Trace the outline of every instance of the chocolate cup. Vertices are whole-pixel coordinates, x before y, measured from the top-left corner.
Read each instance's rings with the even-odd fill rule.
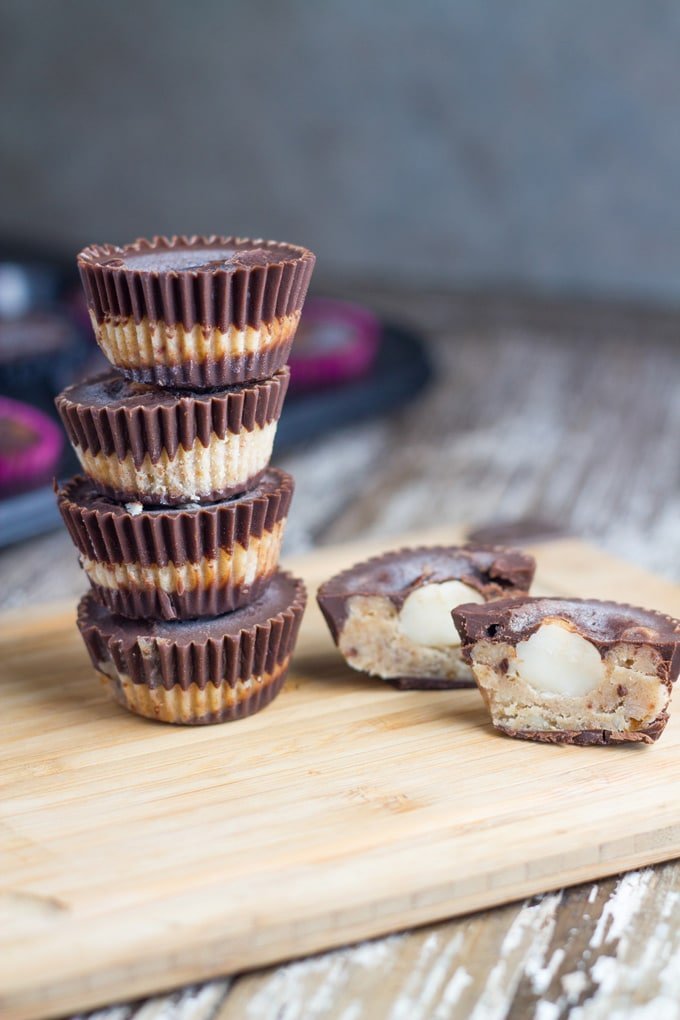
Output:
[[[473,653],[478,642],[498,643],[512,647],[529,638],[545,621],[566,620],[578,635],[591,643],[603,658],[616,650],[619,645],[651,649],[658,657],[656,669],[658,680],[670,693],[680,671],[680,621],[660,612],[628,604],[594,599],[518,596],[482,605],[472,604],[458,606],[451,613],[462,640],[463,658],[473,665]],[[531,729],[508,726],[494,715],[486,687],[480,680],[477,687],[491,713],[493,727],[508,737],[544,743],[589,746],[629,743],[653,743],[660,737],[669,719],[667,707],[639,729],[621,730],[599,728],[551,729]]]
[[[442,583],[448,580],[459,580],[473,587],[486,599],[492,599],[510,591],[525,591],[531,583],[535,568],[534,558],[522,551],[499,547],[466,545],[401,548],[361,562],[327,580],[318,590],[317,601],[334,641],[343,653],[342,638],[347,621],[349,601],[356,596],[387,598],[399,613],[408,596],[422,584]],[[398,672],[421,667],[424,673],[436,670],[438,666],[421,657],[419,662],[392,661],[372,664],[371,675],[380,676],[398,690],[451,690],[473,688],[475,683],[471,673],[467,679],[455,674],[471,672],[465,667],[461,670],[450,660],[446,671],[455,676],[394,676]],[[355,668],[359,668],[346,653],[347,662]],[[360,648],[358,639],[350,642]]]
[[[150,322],[181,323],[187,330],[196,325],[226,332],[230,325],[255,327],[295,313],[301,309],[315,262],[314,254],[304,247],[272,241],[212,235],[141,238],[126,246],[92,245],[80,251],[77,261],[89,307],[98,320],[133,318],[137,323],[146,317]],[[192,251],[213,252],[217,260],[188,267],[172,263],[172,253]],[[140,256],[147,260],[141,265]]]
[[[100,490],[114,500],[126,504],[138,502],[144,507],[177,507],[192,502],[209,504],[238,497],[250,491],[258,485],[262,479],[267,468],[263,469],[229,485],[225,485],[215,488],[206,488],[196,495],[191,495],[186,492],[175,495],[155,492],[151,494],[141,492],[138,488],[111,485],[96,478],[92,479]]]
[[[315,255],[303,247],[270,241],[214,236],[140,239],[126,246],[92,245],[78,254],[78,265],[97,339],[109,360],[129,377],[156,385],[198,389],[224,386],[269,377],[287,361],[315,263]],[[243,349],[246,333],[249,352]]]
[[[235,459],[238,471],[227,481],[211,474],[207,477],[199,455],[214,441],[255,441],[257,431],[278,423],[289,381],[289,369],[285,367],[272,378],[245,386],[207,393],[194,393],[159,390],[130,383],[118,372],[108,372],[67,388],[57,397],[55,403],[69,438],[85,469],[100,490],[119,500],[140,502],[147,505],[175,505],[198,500],[214,501],[244,492],[255,486],[267,467],[270,454],[258,452],[259,460],[246,450],[244,465]],[[196,485],[183,487],[172,480],[174,462],[180,454],[185,460],[183,478],[195,477]],[[153,473],[153,489],[146,490],[140,482],[145,464],[147,474]],[[107,462],[98,466],[95,460],[103,458]]]
[[[104,675],[115,697],[130,710],[162,721],[192,724],[231,721],[253,714],[274,698],[283,685],[306,604],[306,593],[303,582],[280,570],[259,600],[233,613],[206,619],[180,622],[134,621],[113,615],[97,603],[91,593],[83,597],[78,608],[78,626],[95,669]]]
[[[99,603],[113,613],[131,619],[157,619],[169,621],[175,620],[182,621],[222,615],[236,610],[259,598],[271,580],[272,574],[268,572],[259,575],[249,584],[226,584],[219,587],[197,588],[182,593],[166,592],[157,588],[142,589],[108,588],[89,579],[92,592]]]
[[[260,597],[277,568],[281,542],[294,488],[293,477],[281,470],[269,468],[256,489],[238,498],[210,505],[178,509],[144,510],[136,514],[100,494],[92,483],[82,475],[68,481],[57,493],[59,509],[99,602],[114,613],[131,618],[158,618],[164,620],[181,620],[229,613]],[[177,579],[177,590],[169,591],[161,583],[161,576],[170,573]],[[97,583],[95,577],[105,572],[110,583]]]

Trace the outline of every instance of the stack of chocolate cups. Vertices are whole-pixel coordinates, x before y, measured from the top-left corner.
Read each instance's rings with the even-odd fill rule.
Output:
[[[289,378],[287,363],[315,261],[311,251],[284,243],[213,236],[157,238],[124,246],[92,246],[79,253],[78,262],[96,337],[114,370],[65,389],[56,400],[58,411],[84,472],[58,489],[58,505],[92,587],[79,604],[78,624],[94,666],[121,705],[138,714],[170,723],[198,724],[228,721],[252,714],[271,702],[283,685],[307,599],[303,582],[278,569],[280,549],[294,486],[291,475],[268,466]]]

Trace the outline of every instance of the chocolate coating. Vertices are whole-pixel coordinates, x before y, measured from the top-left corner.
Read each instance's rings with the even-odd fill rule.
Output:
[[[451,580],[459,580],[480,592],[487,599],[494,598],[509,590],[525,592],[530,587],[535,569],[535,561],[529,554],[516,550],[497,547],[436,546],[396,550],[360,563],[326,581],[318,590],[317,599],[336,644],[346,619],[348,599],[356,595],[385,597],[390,599],[399,611],[412,591],[425,584],[441,583]]]
[[[490,522],[467,533],[467,541],[472,544],[491,545],[503,545],[522,546],[567,537],[568,531],[561,524],[543,519],[527,517],[516,520]]]
[[[162,504],[158,496],[116,487],[103,482],[96,481],[102,492],[115,501],[125,504],[138,501],[145,507],[149,506],[154,507],[165,504],[169,507],[186,505],[186,499],[179,500],[165,495],[166,503]],[[207,492],[201,492],[200,499],[200,504],[211,504],[241,496],[257,487],[267,469],[266,467],[243,482],[239,482]]]
[[[660,653],[667,669],[670,679],[675,679],[680,669],[680,622],[660,613],[638,607],[607,601],[559,598],[535,598],[526,596],[502,599],[486,604],[465,604],[455,608],[451,614],[462,640],[463,653],[469,661],[470,650],[477,641],[490,639],[513,646],[529,637],[546,620],[556,618],[569,622],[580,635],[590,641],[604,655],[613,646],[620,643],[650,646]]]
[[[234,685],[238,681],[270,673],[292,653],[306,603],[304,583],[284,572],[278,572],[260,598],[244,608],[218,617],[179,622],[130,620],[114,615],[97,603],[92,594],[85,595],[79,605],[77,622],[94,666],[99,670],[102,664],[112,660],[118,671],[137,683],[169,689],[177,683],[185,690],[193,683],[203,690],[209,681]]]
[[[506,735],[514,738],[549,744],[567,744],[579,746],[603,746],[611,744],[634,743],[652,743],[657,740],[665,728],[669,715],[665,712],[657,717],[650,725],[640,730],[621,732],[600,729],[594,730],[571,730],[561,731],[557,730],[527,731],[517,730],[506,727],[497,726],[498,730]]]
[[[189,451],[197,439],[207,448],[213,435],[223,439],[229,431],[234,435],[279,419],[289,380],[289,369],[283,368],[273,377],[264,381],[207,393],[176,392],[157,389],[127,381],[119,372],[111,371],[66,388],[56,399],[55,403],[71,443],[96,454],[115,454],[121,461],[131,452],[135,467],[140,467],[147,455],[155,464],[164,451],[172,458],[180,446]]]
[[[265,266],[282,261],[282,254],[280,250],[258,246],[253,242],[245,241],[230,245],[221,245],[218,241],[213,247],[185,247],[178,245],[167,248],[160,247],[150,250],[123,248],[119,256],[101,257],[98,261],[99,265],[124,268],[141,272],[213,272],[226,269],[235,269],[244,266]]]
[[[287,364],[295,337],[291,335],[286,339],[264,349],[237,356],[228,355],[220,358],[208,358],[203,361],[189,360],[165,364],[161,360],[150,366],[118,367],[121,373],[135,382],[164,388],[200,391],[214,389],[222,389],[249,382],[264,380],[273,376]]]
[[[187,330],[198,324],[206,330],[217,328],[225,332],[231,324],[241,329],[249,324],[254,327],[300,310],[304,302],[316,257],[304,247],[270,241],[225,237],[174,236],[141,239],[124,246],[94,245],[84,249],[78,256],[78,264],[89,308],[98,322],[132,318],[139,324],[145,317],[149,322],[182,323]]]
[[[244,495],[212,504],[171,507],[146,507],[139,513],[131,514],[127,507],[102,494],[86,476],[76,476],[57,491],[59,509],[76,547],[86,558],[108,563],[140,563],[144,566],[196,562],[203,557],[214,558],[221,549],[231,553],[236,543],[246,547],[251,537],[259,538],[287,516],[294,489],[293,477],[280,469],[269,468],[255,488]]]
[[[255,488],[242,496],[208,505],[172,508],[147,508],[133,514],[125,506],[104,495],[85,476],[77,476],[57,491],[59,509],[76,548],[85,559],[105,564],[139,564],[143,567],[176,565],[216,559],[220,553],[232,554],[237,543],[247,549],[252,539],[259,539],[287,517],[294,489],[293,477],[283,471],[269,468]],[[112,588],[90,582],[98,600],[114,613],[133,618],[186,619],[228,613],[260,597],[272,575],[267,571],[247,581],[202,584],[169,592],[155,585]]]

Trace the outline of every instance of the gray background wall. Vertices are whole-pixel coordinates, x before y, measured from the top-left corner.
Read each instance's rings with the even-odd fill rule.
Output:
[[[115,0],[2,0],[0,7],[0,86],[2,98],[0,234],[42,239],[67,252],[90,240],[122,240],[151,232],[226,231],[298,240],[317,249],[323,270],[476,285],[508,281],[534,286],[680,299],[680,4],[666,0],[466,0],[446,3],[435,0],[271,0]]]

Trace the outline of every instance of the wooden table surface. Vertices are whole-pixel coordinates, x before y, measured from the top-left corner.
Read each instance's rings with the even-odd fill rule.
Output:
[[[479,526],[530,518],[543,519],[680,582],[680,456],[680,314],[624,304],[549,300],[498,294],[446,294],[344,285],[335,293],[363,300],[386,317],[411,323],[428,335],[437,378],[427,394],[388,419],[353,426],[329,438],[313,440],[280,463],[297,477],[297,491],[285,544],[288,552],[357,537],[388,536],[419,525],[466,521]],[[506,1020],[560,1020],[680,1020],[680,863],[675,862],[296,962],[98,1012],[98,1020],[382,1020]],[[16,547],[0,555],[0,609],[83,591],[83,579],[65,530]]]

